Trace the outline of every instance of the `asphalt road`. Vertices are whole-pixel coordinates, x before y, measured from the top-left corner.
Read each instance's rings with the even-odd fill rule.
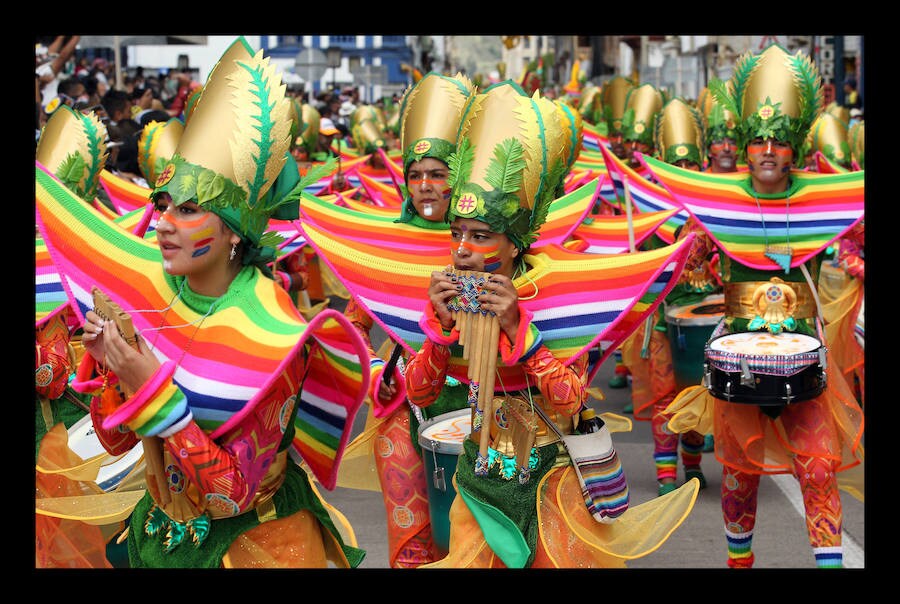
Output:
[[[651,569],[726,569],[727,550],[720,501],[722,467],[711,452],[703,455],[702,468],[709,486],[700,492],[694,507],[687,519],[658,550],[647,556],[628,562],[628,568]],[[797,481],[792,476],[762,477],[758,502],[757,522],[753,540],[756,569],[815,569],[815,561],[807,536],[802,501]],[[321,490],[324,498],[346,516],[353,528],[358,544],[367,554],[359,569],[388,569],[385,509],[380,492],[347,489],[338,487],[331,491]],[[653,445],[649,421],[633,421],[632,432],[614,434],[613,438],[628,479],[632,505],[636,505],[656,497],[657,489],[652,454]],[[865,504],[841,491],[843,510],[843,550],[845,568],[865,569]],[[607,412],[621,413],[624,405],[630,397],[630,388],[610,389],[607,382],[612,374],[613,362],[611,357],[599,370],[592,385],[602,389],[605,400],[590,399],[598,413]],[[363,429],[367,409],[363,406],[355,420],[356,434]],[[376,327],[371,336],[376,349],[384,339]],[[680,483],[684,480],[683,471],[679,460],[678,478]]]

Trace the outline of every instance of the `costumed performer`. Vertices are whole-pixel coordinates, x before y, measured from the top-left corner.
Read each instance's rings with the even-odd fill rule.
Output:
[[[213,70],[169,165],[155,182],[151,198],[158,211],[156,246],[104,224],[100,215],[86,207],[39,164],[35,164],[38,225],[83,323],[85,354],[73,385],[93,394],[91,416],[102,445],[113,454],[124,453],[140,442],[145,449],[147,491],[132,512],[127,540],[131,567],[353,567],[364,557],[349,526],[335,526],[341,516],[326,504],[298,463],[303,459],[326,488],[334,488],[334,476],[368,383],[368,352],[355,330],[338,312],[323,312],[307,325],[267,268],[279,239],[264,232],[270,218],[295,219],[303,185],[288,153],[290,123],[284,85],[270,61],[239,37],[226,51]]]
[[[790,474],[798,479],[803,500],[808,537],[817,568],[842,567],[840,487],[861,499],[863,412],[827,349],[803,343],[824,343],[822,318],[815,295],[820,266],[827,247],[861,220],[864,212],[864,172],[819,174],[796,169],[806,135],[822,106],[822,82],[815,64],[801,52],[791,55],[776,43],[758,54],[746,53],[737,61],[729,89],[718,79],[709,84],[718,101],[738,118],[738,145],[747,158],[748,173],[712,174],[678,170],[654,158],[644,157],[657,179],[688,209],[721,250],[726,313],[707,347],[707,384],[682,391],[666,412],[674,414],[668,426],[676,432],[714,430],[716,458],[723,464],[721,496],[727,546],[727,565],[732,568],[748,568],[755,562],[752,547],[761,475]],[[749,373],[747,387],[736,378],[727,381],[728,372]],[[801,388],[795,376],[811,376]],[[745,350],[731,347],[746,342]]]
[[[531,567],[619,567],[658,548],[690,511],[698,489],[696,480],[649,507],[650,522],[631,522],[625,476],[614,471],[607,475],[603,493],[587,499],[606,508],[602,513],[586,505],[586,495],[556,432],[573,434],[579,412],[586,406],[587,352],[604,334],[602,328],[579,349],[567,351],[551,331],[568,330],[580,322],[572,305],[587,305],[602,297],[596,289],[586,292],[576,270],[591,268],[595,287],[610,287],[609,277],[617,271],[619,279],[637,268],[629,262],[639,258],[603,257],[568,252],[555,245],[530,252],[566,168],[566,158],[560,155],[563,117],[546,98],[529,97],[513,82],[502,82],[473,97],[463,117],[455,154],[450,159],[451,204],[449,214],[452,267],[430,273],[428,299],[419,323],[427,338],[406,367],[407,395],[413,403],[425,408],[445,393],[433,387],[452,376],[468,383],[468,402],[473,414],[471,438],[465,440],[452,483],[458,492],[450,508],[450,551],[446,558],[420,568]],[[493,349],[487,336],[485,384],[472,377],[467,367],[480,363],[460,345],[461,324],[447,306],[456,295],[478,296],[480,310],[496,317],[491,329],[498,337]],[[487,281],[474,286],[457,271],[489,272]],[[649,255],[682,259],[688,248],[681,245]],[[533,414],[537,405],[555,429]],[[552,319],[539,309],[552,305]],[[519,302],[532,301],[534,312]]]

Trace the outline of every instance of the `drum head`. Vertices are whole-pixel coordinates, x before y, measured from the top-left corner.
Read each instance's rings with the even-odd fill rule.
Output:
[[[131,471],[141,458],[143,453],[143,444],[139,443],[123,455],[111,456],[100,467],[96,480],[97,485],[104,491],[110,491],[116,488]],[[86,415],[68,430],[68,442],[70,449],[86,460],[106,452],[99,440],[94,429],[90,415]]]
[[[709,295],[703,300],[694,304],[681,306],[670,306],[666,312],[666,322],[672,324],[690,326],[700,326],[715,325],[723,318],[725,310],[724,294]]]
[[[464,440],[471,434],[471,409],[464,409],[440,415],[421,423],[418,429],[418,444],[425,449],[439,453],[458,455],[462,452]]]
[[[802,334],[788,333],[772,334],[768,332],[741,332],[743,333],[728,334],[717,337],[709,343],[709,349],[713,351],[755,357],[773,355],[789,356],[816,351],[823,345],[817,338]]]

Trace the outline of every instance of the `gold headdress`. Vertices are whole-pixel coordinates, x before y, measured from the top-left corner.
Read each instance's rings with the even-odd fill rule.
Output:
[[[702,167],[705,153],[703,123],[698,110],[679,98],[674,98],[664,105],[659,113],[655,128],[654,141],[657,156],[665,162],[672,164],[680,160],[689,160]]]
[[[476,219],[487,223],[494,232],[505,233],[519,249],[524,250],[536,240],[540,228],[546,220],[550,204],[555,198],[567,171],[565,131],[560,110],[553,101],[540,97],[539,91],[529,98],[515,81],[508,80],[493,85],[472,97],[463,115],[456,150],[449,160],[451,195],[448,221],[456,217]]]
[[[630,80],[621,76],[616,76],[603,84],[602,89],[601,102],[603,114],[610,134],[618,132],[622,132],[622,120],[625,110],[626,99],[630,90],[634,87],[634,83]]]
[[[586,84],[581,94],[578,105],[578,110],[581,117],[585,120],[592,124],[597,124],[603,120],[603,104],[602,99],[603,93],[600,87],[592,84]]]
[[[370,154],[376,152],[378,148],[385,148],[387,145],[384,130],[384,118],[376,108],[370,105],[361,105],[355,109],[351,115],[350,128],[350,133],[357,151],[361,154]]]
[[[42,130],[36,151],[36,159],[59,178],[66,186],[84,200],[92,202],[96,196],[100,173],[104,169],[108,155],[106,142],[108,138],[107,129],[94,113],[84,113],[62,104],[50,117]]]
[[[831,113],[822,112],[813,124],[810,131],[812,150],[821,152],[832,164],[836,164],[844,168],[849,168],[851,163],[851,151],[848,141],[848,125]]]
[[[637,141],[652,146],[655,126],[655,120],[665,101],[661,91],[651,84],[647,83],[633,88],[628,93],[625,104],[625,110],[621,122],[621,131],[625,141]]]
[[[399,118],[400,138],[404,176],[412,163],[428,156],[449,164],[449,158],[456,148],[456,140],[462,116],[470,98],[475,92],[475,86],[468,78],[459,73],[453,78],[434,72],[430,72],[405,92],[400,102]],[[410,222],[417,214],[408,193],[404,190],[404,199],[399,222]]]
[[[825,107],[824,112],[832,114],[835,117],[846,124],[849,124],[851,116],[850,115],[850,109],[839,104],[835,101],[833,101]]]
[[[454,151],[461,117],[469,99],[476,89],[473,83],[465,76],[458,73],[454,78],[434,72],[430,72],[405,92],[400,102],[400,139],[405,173],[411,163],[426,157],[433,157],[447,163],[450,154]]]
[[[138,165],[144,177],[148,183],[155,183],[169,161],[174,155],[178,144],[184,132],[184,124],[177,118],[171,118],[165,122],[151,121],[145,125],[138,140]]]
[[[803,159],[801,151],[809,129],[821,110],[823,99],[821,78],[815,65],[801,50],[792,56],[776,43],[758,54],[746,53],[737,59],[729,90],[722,80],[712,79],[708,86],[721,104],[738,117],[738,148],[745,149],[748,142],[758,137],[774,139],[790,143],[797,153],[797,162]]]

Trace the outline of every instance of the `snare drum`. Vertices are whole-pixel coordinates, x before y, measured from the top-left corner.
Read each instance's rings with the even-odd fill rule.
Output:
[[[142,458],[143,450],[141,442],[124,454],[116,456],[110,455],[108,460],[104,461],[99,470],[95,482],[103,491],[108,492],[117,488],[124,479],[139,468],[135,467]],[[90,415],[87,415],[68,429],[68,442],[69,448],[83,459],[86,460],[106,452],[95,432]]]
[[[826,386],[825,359],[826,348],[817,338],[802,334],[789,333],[773,334],[766,332],[744,332],[718,336],[708,343],[705,350],[706,359],[704,384],[715,397],[731,402],[761,405],[783,405],[813,398],[822,393]]]
[[[443,556],[449,551],[449,511],[456,494],[450,479],[456,470],[458,456],[462,453],[464,440],[468,437],[471,431],[471,409],[464,409],[440,415],[423,422],[418,429],[418,443],[422,447],[428,492],[429,508],[433,537],[436,547]]]
[[[701,383],[704,373],[704,348],[716,326],[724,316],[724,294],[713,294],[694,304],[682,306],[671,306],[666,311],[667,331],[671,348],[675,381],[679,391]]]

